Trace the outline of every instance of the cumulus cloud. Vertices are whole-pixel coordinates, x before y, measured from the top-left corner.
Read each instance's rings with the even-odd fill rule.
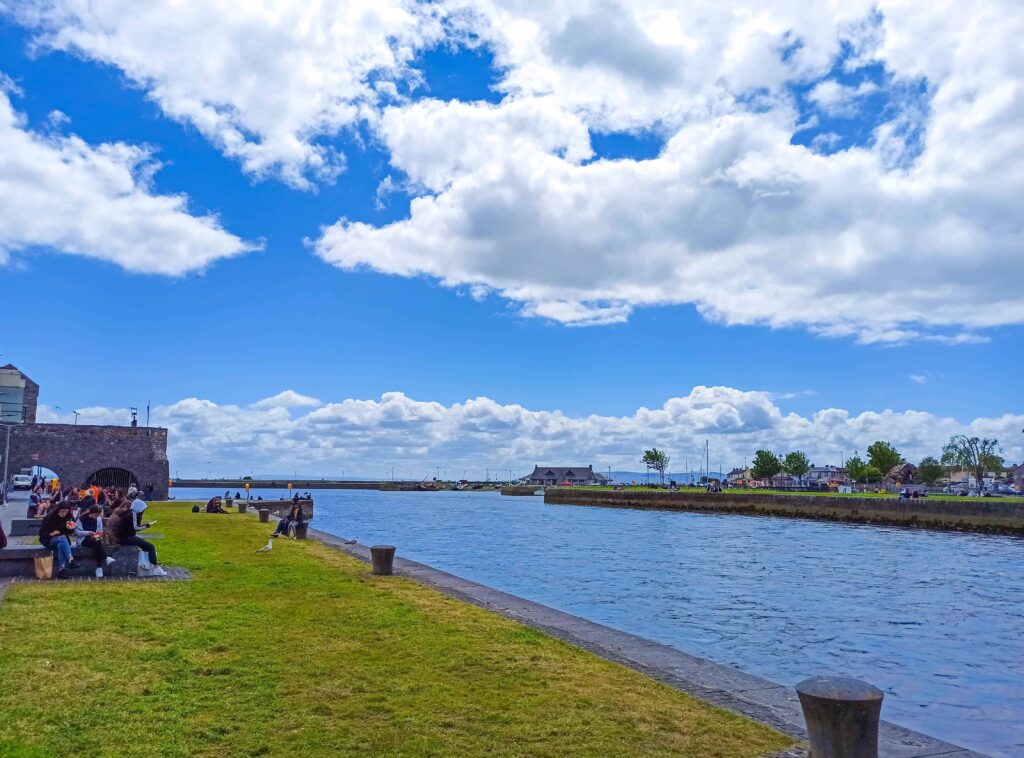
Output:
[[[817,333],[885,344],[927,339],[953,344],[983,340],[986,327],[1024,323],[1024,300],[1015,284],[1024,272],[1017,198],[1024,194],[1024,48],[1024,9],[1008,0],[944,1],[922,6],[887,0],[808,4],[784,0],[727,3],[704,0],[525,0],[513,3],[484,0],[235,3],[108,0],[0,0],[0,6],[36,32],[36,45],[116,65],[172,117],[192,124],[254,176],[275,175],[300,188],[335,176],[344,162],[330,141],[349,126],[364,123],[390,154],[394,178],[381,185],[378,202],[397,185],[416,193],[407,219],[381,226],[340,218],[311,243],[317,254],[338,267],[431,278],[475,293],[494,292],[516,304],[523,314],[577,326],[625,321],[636,307],[689,303],[717,323],[805,327]],[[495,62],[500,103],[415,101],[417,54],[435,45],[485,46]],[[591,134],[651,132],[665,138],[665,147],[654,160],[594,160]],[[793,138],[834,115],[866,119],[854,144],[834,133],[810,134],[807,148]],[[884,105],[861,115],[867,94]]]
[[[434,7],[409,0],[355,0],[321,3],[250,0],[246,2],[157,0],[24,0],[17,2],[0,1],[0,8],[36,32],[36,48],[63,51],[119,67],[133,84],[145,90],[168,116],[191,125],[256,177],[276,175],[295,187],[310,188],[312,180],[331,180],[344,168],[344,156],[323,141],[369,116],[383,94],[393,93],[395,81],[405,78],[408,64],[418,49],[438,41],[442,31]]]
[[[208,469],[224,475],[252,470],[300,470],[317,473],[379,476],[393,465],[402,476],[416,478],[431,474],[436,466],[481,477],[486,466],[493,470],[528,469],[534,465],[592,465],[600,469],[636,470],[642,449],[655,444],[668,450],[677,465],[697,458],[705,440],[710,440],[712,468],[739,466],[761,447],[777,451],[804,450],[816,464],[837,463],[843,450],[847,456],[878,439],[889,440],[912,462],[937,453],[952,434],[962,433],[1003,439],[1009,459],[1024,458],[1024,446],[1017,444],[1024,414],[962,421],[925,412],[884,410],[852,414],[844,409],[826,408],[807,416],[783,411],[770,393],[722,387],[694,387],[687,395],[668,399],[660,408],[640,408],[628,416],[570,416],[558,411],[535,411],[516,404],[503,405],[483,396],[450,405],[414,399],[395,391],[370,400],[348,399],[297,412],[281,404],[221,405],[194,397],[152,409],[152,424],[169,427],[169,454],[173,471],[183,476],[205,474]],[[128,409],[83,408],[79,423],[127,423]],[[40,421],[72,421],[72,415],[41,407]],[[279,393],[294,407],[293,392]]]
[[[148,149],[119,142],[90,145],[77,137],[33,132],[14,108],[0,81],[0,264],[6,262],[12,252],[40,247],[109,261],[131,271],[176,275],[251,250],[253,246],[224,230],[215,217],[190,215],[185,196],[154,194],[149,185],[149,178],[158,167]],[[63,121],[51,115],[50,126],[59,126]]]
[[[257,409],[287,408],[296,407],[314,407],[322,405],[321,401],[310,396],[303,395],[292,390],[285,390],[273,396],[258,401],[252,404],[251,407]]]
[[[818,333],[888,344],[924,339],[956,344],[986,339],[977,330],[1024,321],[1024,301],[1014,283],[1024,272],[1014,199],[1024,193],[1023,54],[1014,41],[1024,25],[1021,8],[975,3],[941,5],[910,11],[896,2],[808,8],[780,1],[738,10],[722,4],[638,2],[625,7],[593,3],[494,4],[467,1],[468,27],[492,46],[505,75],[499,86],[510,95],[498,106],[452,102],[397,106],[388,110],[379,130],[394,165],[428,190],[412,202],[409,217],[382,227],[340,219],[314,242],[318,255],[343,269],[366,267],[391,274],[433,277],[452,287],[484,287],[520,305],[522,313],[578,326],[625,320],[636,306],[692,303],[708,318],[722,323],[807,327]],[[818,154],[834,136],[820,135],[811,150],[792,141],[802,124],[789,84],[818,80],[808,100],[824,113],[851,115],[876,83],[847,87],[827,77],[845,54],[847,66],[880,65],[893,88],[889,112],[868,141],[830,155]],[[666,147],[654,160],[589,161],[583,132],[653,127],[667,134]],[[622,63],[643,46],[659,76]],[[921,81],[931,96],[927,109],[903,95]],[[522,118],[532,111],[545,113],[544,120]]]

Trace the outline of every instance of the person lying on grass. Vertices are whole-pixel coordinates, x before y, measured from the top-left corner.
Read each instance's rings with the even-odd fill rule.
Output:
[[[305,519],[302,507],[296,502],[292,507],[288,515],[279,521],[277,528],[271,536],[275,538],[281,535],[285,535],[294,534],[297,525],[303,523]]]
[[[166,576],[166,572],[158,565],[157,553],[154,545],[138,536],[135,520],[134,504],[130,506],[124,506],[115,513],[116,520],[112,528],[117,541],[120,545],[134,546],[144,551],[153,567],[153,576]],[[149,523],[141,524],[138,528],[144,529],[150,527]],[[143,507],[138,513],[140,517],[145,508],[145,503],[142,503]]]
[[[102,508],[96,503],[83,511],[75,525],[75,535],[79,546],[90,549],[93,553],[96,564],[95,576],[101,578],[104,574],[104,568],[115,562],[115,558],[107,556],[103,541],[103,535],[104,527],[102,515]]]
[[[71,544],[69,537],[74,533],[75,523],[71,514],[71,506],[66,503],[61,503],[51,510],[43,519],[39,532],[39,540],[42,545],[52,551],[54,555],[54,577],[66,580],[68,568],[77,568],[78,564],[73,560]]]

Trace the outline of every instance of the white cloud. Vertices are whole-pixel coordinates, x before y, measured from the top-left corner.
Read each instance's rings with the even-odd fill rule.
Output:
[[[119,67],[133,84],[144,89],[169,117],[192,125],[228,156],[239,159],[246,171],[258,177],[277,175],[295,187],[310,188],[310,178],[329,181],[344,168],[344,157],[324,141],[371,115],[383,91],[407,75],[406,67],[417,50],[440,39],[442,29],[432,6],[407,0],[357,0],[323,3],[269,0],[183,2],[177,0],[31,0],[0,2],[0,9],[37,32],[37,47],[65,51]]]
[[[321,401],[310,396],[303,395],[292,390],[285,390],[271,397],[259,400],[251,405],[252,408],[259,409],[285,408],[298,407],[316,407],[322,405]]]
[[[878,439],[889,440],[911,461],[937,454],[950,435],[961,432],[1003,439],[1009,460],[1024,457],[1019,431],[1024,424],[1022,413],[965,422],[924,412],[887,410],[854,415],[843,409],[827,408],[807,416],[782,411],[770,393],[721,387],[696,387],[685,396],[670,398],[659,409],[640,408],[629,416],[569,416],[558,411],[534,411],[517,404],[503,405],[482,397],[450,405],[415,400],[399,392],[386,393],[377,400],[346,399],[296,414],[284,407],[221,405],[195,397],[152,409],[152,424],[168,426],[171,470],[181,475],[230,474],[252,470],[302,470],[315,473],[378,476],[393,464],[402,476],[420,478],[439,466],[453,474],[467,468],[475,476],[482,476],[485,466],[492,470],[561,463],[636,470],[642,449],[653,444],[666,448],[678,465],[697,458],[705,440],[710,440],[713,468],[739,465],[761,447],[777,451],[804,450],[816,464],[834,463]],[[83,408],[79,423],[127,423],[128,409]],[[41,421],[71,421],[72,415],[41,407]],[[291,397],[290,390],[275,397]]]
[[[396,177],[380,187],[379,203],[395,185],[416,188],[408,219],[381,227],[340,219],[312,243],[319,255],[340,267],[435,278],[447,285],[506,297],[526,314],[580,326],[621,321],[644,305],[694,304],[705,317],[724,323],[806,327],[817,333],[885,344],[927,339],[955,344],[982,340],[987,327],[1024,323],[1024,300],[1015,284],[1024,274],[1017,198],[1024,196],[1024,8],[1007,0],[942,1],[924,6],[891,0],[812,4],[775,0],[723,3],[710,0],[520,0],[447,0],[437,3],[355,0],[331,4],[100,0],[0,0],[0,6],[37,32],[41,48],[64,50],[117,66],[170,116],[193,125],[256,177],[274,173],[297,187],[334,176],[343,160],[328,143],[345,128],[365,122],[389,152]],[[399,95],[418,81],[414,57],[425,48],[455,41],[488,47],[497,65],[502,104],[408,101]],[[881,122],[858,145],[830,154],[838,139],[819,134],[812,149],[792,144],[793,135],[822,120],[799,112],[790,85],[808,87],[819,112],[849,115],[876,86],[889,99]],[[656,159],[591,162],[590,133],[642,130],[664,135],[667,146]],[[831,74],[837,64],[848,71],[870,64],[883,72],[874,81],[848,88]]]
[[[12,252],[38,247],[109,261],[131,271],[176,275],[249,250],[253,247],[223,229],[216,218],[190,215],[185,196],[156,195],[149,186],[148,179],[158,167],[147,149],[122,143],[91,145],[74,136],[41,135],[29,129],[5,92],[0,91],[0,265],[6,262]]]
[[[428,190],[412,202],[409,218],[381,227],[341,219],[313,243],[319,256],[344,269],[364,267],[405,276],[427,275],[453,287],[484,287],[520,305],[522,313],[580,326],[625,320],[637,306],[692,303],[709,319],[728,324],[802,325],[818,333],[889,345],[919,339],[956,344],[986,340],[978,331],[995,325],[1024,323],[1024,301],[1016,284],[1024,274],[1015,198],[1024,195],[1024,54],[1014,40],[1024,26],[1024,11],[1015,5],[953,4],[910,10],[893,2],[877,5],[881,21],[856,3],[808,11],[805,4],[768,3],[742,10],[731,5],[632,3],[627,9],[607,3],[474,4],[466,24],[493,47],[505,75],[500,86],[511,95],[501,104],[424,103],[390,108],[379,131],[396,167]],[[785,84],[825,77],[844,42],[852,45],[860,63],[882,63],[889,80],[909,86],[924,77],[932,99],[926,112],[913,100],[893,103],[891,118],[876,129],[874,142],[825,156],[790,141],[803,126]],[[653,126],[671,135],[663,152],[654,160],[587,161],[583,130],[633,129]],[[813,92],[825,108],[847,108],[877,85],[846,88],[827,78]],[[647,45],[651,54],[639,68],[626,63],[630,52]],[[521,115],[544,110],[544,129]],[[758,87],[753,107],[743,100]]]
[[[928,379],[927,375],[919,374],[910,374],[909,378],[914,382],[922,385],[927,383]]]

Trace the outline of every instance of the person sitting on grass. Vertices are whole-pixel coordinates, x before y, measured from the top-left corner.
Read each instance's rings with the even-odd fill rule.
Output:
[[[296,502],[286,516],[280,520],[275,531],[272,535],[272,539],[282,535],[288,536],[294,535],[297,525],[303,523],[305,519],[302,507]]]
[[[62,579],[67,579],[67,568],[76,569],[79,564],[73,560],[71,544],[69,537],[75,532],[75,523],[71,515],[72,509],[68,503],[60,503],[44,517],[39,532],[39,540],[42,545],[52,551],[54,555],[54,577]]]
[[[75,534],[79,546],[90,549],[93,553],[96,564],[95,576],[100,579],[104,574],[104,568],[115,562],[114,557],[108,557],[103,543],[103,527],[102,508],[97,504],[84,509],[75,525]]]
[[[112,527],[117,542],[121,545],[134,546],[146,552],[149,562],[153,567],[153,576],[166,576],[166,572],[159,566],[155,546],[138,536],[135,518],[134,504],[130,506],[124,506],[115,513],[115,518]],[[143,529],[148,528],[150,524],[146,523],[137,527]],[[146,506],[142,503],[144,511]]]
[[[205,509],[207,513],[214,513],[225,514],[229,513],[221,507],[221,496],[215,496],[208,501]]]

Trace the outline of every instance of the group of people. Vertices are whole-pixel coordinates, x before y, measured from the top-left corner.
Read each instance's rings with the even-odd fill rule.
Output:
[[[284,536],[294,538],[298,525],[303,524],[306,520],[305,514],[299,500],[299,496],[295,495],[292,506],[288,514],[279,520],[276,530],[270,537]],[[213,496],[206,504],[205,513],[224,514],[229,513],[223,507],[223,501],[221,496]],[[199,506],[195,506],[192,511],[199,512]]]
[[[157,553],[153,544],[139,536],[139,532],[149,528],[150,524],[142,522],[142,517],[148,506],[134,486],[126,492],[112,488],[103,488],[93,485],[82,489],[68,488],[47,499],[34,490],[30,498],[30,511],[35,505],[35,517],[40,519],[39,542],[54,553],[54,578],[67,578],[69,569],[79,568],[73,556],[72,540],[92,553],[96,563],[95,576],[102,577],[105,571],[116,559],[108,555],[108,548],[117,545],[134,546],[145,552],[154,576],[165,576],[166,572],[158,564]]]

